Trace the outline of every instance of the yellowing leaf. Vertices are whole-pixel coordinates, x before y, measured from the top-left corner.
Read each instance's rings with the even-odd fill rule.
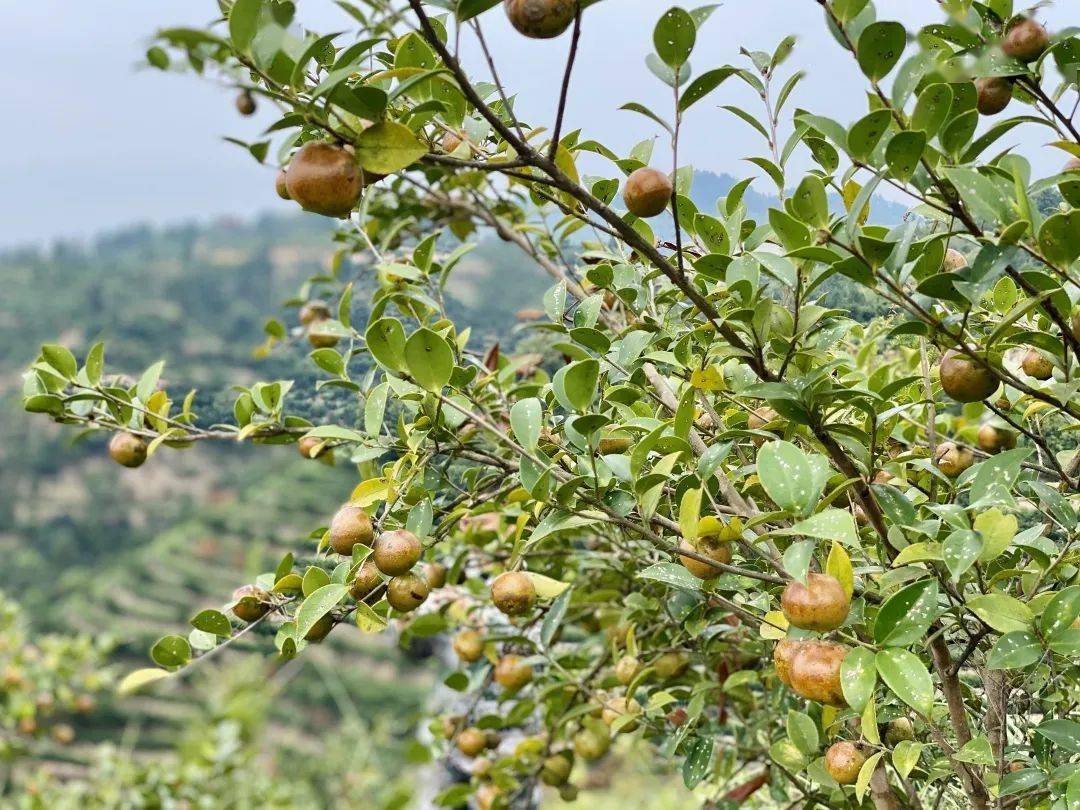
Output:
[[[883,752],[878,752],[867,759],[860,770],[855,786],[855,791],[857,799],[861,804],[869,785],[869,783],[874,771],[877,767],[879,761],[883,755]]]
[[[723,378],[718,369],[714,366],[710,366],[705,369],[696,369],[692,372],[690,380],[692,386],[700,390],[711,391],[719,391],[724,390],[725,386]]]
[[[350,497],[350,503],[357,506],[366,507],[380,501],[390,500],[392,496],[389,483],[384,478],[373,478],[362,482],[355,487]]]
[[[129,695],[151,684],[168,677],[170,673],[164,669],[154,668],[143,668],[134,671],[125,676],[117,687],[118,694],[122,696]]]
[[[680,503],[679,516],[679,525],[681,533],[685,539],[691,542],[698,538],[698,530],[702,493],[701,489],[689,489],[684,492]]]
[[[536,590],[538,597],[542,599],[553,599],[558,596],[570,586],[568,584],[541,574],[530,572],[525,572],[527,576],[531,579]]]
[[[786,637],[786,633],[789,623],[782,611],[770,611],[763,616],[763,621],[759,627],[759,633],[761,638],[774,640],[778,640]]]
[[[1008,548],[1017,532],[1018,526],[1018,521],[1015,515],[1005,515],[999,509],[995,507],[977,515],[973,523],[973,528],[983,536],[983,549],[979,556],[979,562],[988,562],[994,560]]]
[[[826,565],[826,573],[840,581],[847,595],[850,599],[853,593],[854,585],[854,574],[850,558],[845,549],[838,542],[833,541]]]

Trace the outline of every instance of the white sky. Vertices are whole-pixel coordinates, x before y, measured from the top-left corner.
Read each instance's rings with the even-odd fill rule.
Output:
[[[214,0],[105,0],[93,3],[64,0],[1,0],[7,69],[0,73],[0,105],[5,123],[0,133],[0,246],[38,242],[58,237],[81,237],[136,221],[166,222],[228,214],[245,216],[268,209],[289,209],[273,195],[271,170],[257,165],[241,150],[220,140],[225,134],[255,141],[261,119],[242,120],[233,113],[231,92],[196,76],[167,74],[138,67],[153,30],[163,26],[201,24],[216,13]],[[622,154],[638,140],[655,135],[658,127],[640,116],[616,109],[632,99],[666,112],[671,94],[643,65],[655,20],[668,3],[657,0],[606,0],[586,12],[582,45],[567,117],[567,130],[578,127]],[[865,111],[862,79],[851,59],[831,40],[815,0],[727,0],[701,30],[692,63],[696,73],[739,60],[739,46],[769,51],[789,32],[801,38],[787,67],[808,72],[794,103],[849,123]],[[536,124],[552,116],[569,36],[550,41],[529,41],[513,33],[498,8],[481,17],[504,81],[519,97],[520,111]],[[765,152],[760,137],[717,105],[736,103],[756,112],[756,99],[731,80],[687,115],[682,158],[699,168],[745,176],[756,171],[740,158]],[[1050,129],[1020,128],[1000,142],[1001,147],[1019,142],[1039,173],[1049,173],[1063,161],[1061,153],[1044,148]],[[351,29],[350,20],[329,0],[299,0],[298,20],[320,32]],[[879,17],[917,25],[939,20],[935,0],[878,0]],[[1080,23],[1080,12],[1066,10],[1072,0],[1062,0],[1039,15],[1053,27]],[[469,63],[478,79],[486,77],[475,57]],[[768,180],[755,185],[762,191],[771,191]]]

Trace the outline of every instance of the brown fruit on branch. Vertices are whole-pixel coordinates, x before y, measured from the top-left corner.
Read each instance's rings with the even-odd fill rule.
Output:
[[[619,728],[620,733],[628,733],[637,729],[639,724],[637,718],[642,712],[641,706],[635,699],[622,696],[609,698],[603,705],[601,720],[610,727],[620,718],[627,715],[634,718]]]
[[[487,735],[481,730],[474,727],[468,727],[460,732],[456,740],[456,744],[459,751],[464,755],[468,757],[475,757],[486,749],[487,745]]]
[[[244,90],[236,97],[235,104],[237,111],[243,116],[250,116],[254,114],[257,108],[256,102],[250,91]]]
[[[485,641],[478,631],[470,629],[466,629],[457,634],[454,638],[452,644],[455,653],[463,662],[472,663],[477,661],[484,655]]]
[[[531,610],[537,598],[535,587],[532,581],[524,572],[506,572],[501,574],[492,582],[491,589],[492,599],[496,608],[506,615],[511,616],[521,615]]]
[[[329,544],[336,553],[344,555],[350,555],[354,546],[359,545],[371,546],[374,538],[374,533],[371,519],[364,509],[358,506],[347,504],[339,509],[332,518],[329,529]]]
[[[307,302],[301,306],[298,312],[299,323],[303,326],[309,326],[319,321],[331,319],[332,315],[330,308],[324,301],[317,300]]]
[[[122,431],[114,434],[108,443],[108,452],[111,458],[119,464],[128,468],[136,468],[142,465],[147,457],[148,445],[143,439],[130,433]]]
[[[233,603],[231,610],[237,618],[246,623],[250,623],[262,618],[270,609],[270,597],[267,592],[253,585],[245,585],[235,589],[232,595]]]
[[[508,692],[516,692],[532,681],[533,675],[533,668],[527,664],[518,655],[509,654],[501,657],[494,668],[494,680]]]
[[[287,181],[285,169],[278,170],[275,180],[275,190],[279,197],[284,200],[291,200],[287,187]]]
[[[359,600],[364,598],[374,591],[382,581],[379,571],[372,559],[368,558],[359,566],[350,587],[350,595],[355,599]]]
[[[382,533],[375,541],[372,558],[381,572],[389,576],[397,576],[409,572],[419,560],[422,552],[422,543],[412,532],[402,529]]]
[[[1049,47],[1050,39],[1047,31],[1042,25],[1030,18],[1025,18],[1010,28],[1002,42],[1002,49],[1006,55],[1024,62],[1031,62],[1037,60]]]
[[[981,401],[992,395],[998,386],[998,380],[989,369],[977,363],[972,359],[951,349],[944,353],[940,362],[939,370],[942,387],[946,394],[955,401],[967,403]]]
[[[943,262],[943,269],[950,272],[955,272],[967,266],[968,264],[966,257],[958,251],[949,247],[946,251]]]
[[[1049,380],[1053,375],[1053,364],[1046,356],[1034,349],[1028,349],[1023,356],[1021,363],[1024,373],[1038,380]]]
[[[621,657],[615,666],[614,673],[617,680],[624,686],[628,685],[640,671],[640,662],[638,658],[628,655]]]
[[[684,552],[691,552],[722,564],[729,564],[732,559],[732,551],[730,543],[713,541],[706,538],[700,538],[695,544],[685,539],[680,542],[679,549]],[[715,578],[724,572],[711,564],[680,553],[679,559],[682,565],[695,576],[701,579]]]
[[[297,443],[297,449],[300,455],[308,459],[317,459],[325,456],[332,451],[325,439],[312,436],[303,436]]]
[[[979,447],[986,453],[995,454],[1006,450],[1015,448],[1017,441],[1016,432],[987,423],[981,426],[978,432],[977,439]]]
[[[936,448],[934,462],[941,472],[951,478],[955,478],[974,464],[974,454],[969,448],[952,442],[944,442]]]
[[[842,741],[833,744],[827,751],[825,759],[826,769],[831,777],[841,785],[850,785],[856,782],[860,771],[867,758],[852,742]]]
[[[342,147],[328,142],[312,141],[301,147],[291,159],[286,175],[286,186],[289,196],[299,204],[304,210],[326,216],[339,218],[348,216],[359,200],[364,186],[364,177],[352,154]]]
[[[424,577],[428,583],[430,589],[433,590],[444,587],[447,581],[447,568],[444,564],[436,562],[431,562],[424,566]]]
[[[446,132],[443,137],[440,144],[441,148],[445,153],[450,154],[457,150],[459,146],[463,143],[463,140],[459,134],[454,132]]]
[[[59,745],[67,745],[73,742],[76,736],[74,728],[70,725],[66,723],[59,723],[51,729],[51,736]]]
[[[791,669],[793,658],[803,644],[801,640],[789,638],[783,638],[778,641],[773,650],[773,661],[778,677],[784,685],[791,686]]]
[[[416,609],[426,600],[429,594],[429,588],[423,578],[412,572],[390,579],[387,585],[386,597],[388,602],[395,610],[405,613]]]
[[[334,622],[331,614],[327,613],[318,620],[308,631],[304,637],[308,641],[314,643],[321,641],[330,633],[334,626]]]
[[[333,348],[339,342],[340,338],[337,334],[329,331],[324,331],[320,329],[321,322],[316,322],[309,327],[307,334],[307,338],[310,345],[314,348]]]
[[[847,705],[842,689],[840,675],[841,665],[849,647],[839,643],[824,641],[804,641],[793,656],[790,671],[790,687],[800,696],[823,704],[841,708]]]
[[[977,109],[979,113],[985,116],[995,115],[1003,111],[1012,100],[1013,88],[1012,84],[1008,79],[1000,77],[987,77],[978,79],[975,83],[977,94]]]
[[[772,408],[767,406],[762,406],[750,412],[747,421],[747,427],[752,430],[763,430],[767,424],[779,418],[779,414]]]
[[[546,39],[557,37],[567,29],[574,19],[576,11],[576,0],[504,0],[504,9],[513,27],[520,33],[529,38]]]
[[[657,216],[667,208],[673,192],[673,184],[669,177],[659,170],[649,167],[640,167],[630,174],[625,184],[623,195],[626,207],[635,216],[646,218]]]
[[[843,586],[838,579],[828,574],[808,573],[806,585],[793,580],[786,587],[782,595],[781,604],[784,615],[793,626],[803,629],[820,632],[828,632],[842,625],[846,619],[850,608],[850,600]]]

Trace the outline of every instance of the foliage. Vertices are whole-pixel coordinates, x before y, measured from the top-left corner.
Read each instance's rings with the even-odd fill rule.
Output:
[[[1070,116],[1080,39],[1068,31],[1018,58],[1011,2],[942,4],[947,19],[910,33],[865,2],[821,1],[826,24],[868,82],[868,114],[847,125],[794,106],[800,74],[786,71],[795,40],[693,76],[689,57],[704,57],[709,7],[661,14],[647,64],[673,90],[670,112],[626,104],[671,137],[670,238],[613,206],[622,179],[654,161],[652,141],[623,156],[564,127],[565,88],[552,131],[517,119],[505,87],[469,78],[455,56],[458,30],[476,32],[492,2],[432,3],[454,13],[434,17],[420,0],[341,5],[362,30],[352,43],[292,27],[293,3],[236,0],[210,28],[162,30],[150,63],[217,71],[283,112],[267,140],[242,145],[258,160],[286,163],[284,191],[310,210],[336,210],[356,192],[319,305],[301,311],[303,329],[270,323],[268,351],[306,336],[320,381],[363,404],[356,420],[316,420],[299,408],[294,379],[242,383],[228,421],[201,420],[190,396],[164,386],[160,363],[129,380],[108,372],[101,343],[82,356],[47,343],[25,378],[25,408],[63,423],[130,434],[154,457],[202,441],[295,444],[355,466],[359,480],[345,512],[310,533],[316,555],[286,555],[246,590],[153,645],[154,667],[127,676],[127,689],[168,681],[222,647],[270,625],[279,657],[303,656],[330,631],[376,633],[394,621],[408,641],[466,625],[484,634],[485,653],[446,678],[448,687],[477,695],[468,713],[435,724],[435,750],[474,753],[521,726],[531,736],[474,768],[473,782],[447,789],[438,803],[525,804],[537,781],[564,783],[574,756],[602,755],[610,734],[641,734],[661,758],[679,760],[685,786],[710,800],[841,803],[1060,806],[1080,796],[1080,726],[1070,716],[1077,699],[1079,453],[1069,438],[1080,422],[1077,174],[1035,179],[1022,155],[987,151],[1016,126],[1043,127],[1065,155],[1080,156],[1080,138]],[[541,323],[563,360],[551,367],[482,342],[447,311],[443,294],[477,227],[489,228],[552,278]],[[749,216],[740,182],[711,211],[692,202],[693,169],[678,162],[679,133],[726,82],[745,82],[763,98],[764,114],[729,108],[763,136],[766,155],[752,159],[781,197],[760,219]],[[446,566],[446,599],[435,568],[368,582],[370,550],[356,508],[371,513],[380,569],[384,537],[401,528],[423,540],[425,561]],[[831,279],[889,303],[890,321],[861,324],[820,297]],[[978,126],[987,106],[974,80],[994,80],[1031,113]],[[916,205],[900,224],[875,224],[867,205],[884,182]],[[371,256],[376,283],[363,324],[355,315],[351,255]],[[828,744],[845,738],[860,743],[856,772],[843,775],[822,757]],[[327,183],[299,145],[324,140],[342,173]],[[978,437],[986,425],[1020,436],[1015,450]],[[800,175],[789,167],[796,149],[816,165]],[[548,36],[514,11],[506,6],[520,32]],[[479,700],[495,679],[501,690],[497,710]],[[786,674],[761,662],[791,650]],[[1062,201],[1049,211],[1042,193],[1056,186]],[[591,12],[577,7],[572,42]]]

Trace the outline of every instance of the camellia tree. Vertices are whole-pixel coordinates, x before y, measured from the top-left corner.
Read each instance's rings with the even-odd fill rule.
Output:
[[[333,271],[305,286],[296,328],[270,321],[268,343],[308,338],[321,384],[354,393],[363,413],[356,424],[310,424],[289,410],[299,397],[289,381],[261,382],[239,391],[233,424],[200,425],[192,401],[162,388],[158,364],[133,381],[105,372],[100,344],[80,364],[67,348],[46,345],[26,377],[26,408],[67,424],[114,432],[109,451],[120,464],[137,467],[158,450],[209,440],[297,445],[304,456],[355,465],[359,484],[306,549],[239,589],[225,608],[196,614],[189,635],[163,637],[151,652],[158,667],[129,675],[126,690],[176,675],[255,627],[272,627],[278,654],[293,657],[331,632],[377,631],[394,622],[408,637],[450,632],[462,666],[446,682],[463,692],[499,694],[500,711],[433,718],[438,750],[475,758],[474,778],[441,794],[440,805],[525,806],[540,780],[572,799],[574,767],[605,755],[615,734],[642,735],[661,759],[679,761],[687,788],[714,806],[1059,807],[1080,803],[1078,511],[1080,396],[1080,137],[1075,120],[1080,45],[1075,29],[1052,33],[1007,0],[942,0],[941,19],[911,32],[863,0],[814,0],[826,26],[866,82],[868,111],[855,122],[839,122],[795,105],[801,73],[785,69],[793,38],[769,52],[743,50],[740,64],[690,70],[711,57],[699,34],[714,7],[662,12],[646,63],[671,92],[669,109],[624,105],[652,121],[665,146],[617,154],[563,121],[579,41],[592,12],[588,0],[507,0],[501,6],[520,36],[559,39],[568,54],[552,122],[522,121],[488,51],[482,27],[498,0],[369,0],[339,4],[360,32],[320,35],[300,27],[284,0],[222,0],[220,19],[205,29],[162,30],[149,62],[217,74],[238,87],[241,114],[270,103],[282,111],[263,141],[243,145],[262,163],[276,146],[277,193],[309,211],[343,219]],[[551,362],[480,345],[446,316],[443,292],[477,227],[498,235],[553,281],[543,302]],[[752,159],[780,200],[760,222],[749,217],[742,180],[708,211],[691,201],[692,168],[679,163],[680,133],[726,84],[745,83],[763,101],[760,112],[728,108],[761,136],[763,156]],[[1016,149],[992,150],[1017,127],[1038,129],[1061,155],[1062,173],[1039,179]],[[826,289],[860,288],[888,302],[889,317],[862,325],[828,304]],[[868,210],[885,186],[912,203],[902,223],[874,224]],[[355,322],[354,272],[370,274],[367,323]],[[530,736],[511,753],[497,747],[499,736],[524,725]],[[458,55],[472,47],[487,71],[470,78]]]

